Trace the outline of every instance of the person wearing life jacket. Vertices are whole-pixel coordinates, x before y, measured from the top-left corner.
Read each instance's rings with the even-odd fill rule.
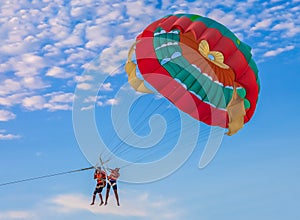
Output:
[[[118,207],[119,205],[120,207],[119,200],[117,189],[117,180],[120,176],[119,172],[120,168],[117,168],[113,169],[109,169],[110,173],[110,174],[107,179],[108,179],[106,194],[105,204],[103,205],[107,205],[107,201],[109,196],[110,188],[112,187],[114,191],[115,196],[117,203]]]
[[[100,206],[103,205],[102,191],[106,184],[106,174],[104,170],[101,170],[101,167],[97,167],[95,170],[94,174],[94,178],[97,182],[95,189],[93,193],[93,197],[92,202],[90,205],[94,205],[95,200],[97,192],[99,195],[99,197],[101,201]]]

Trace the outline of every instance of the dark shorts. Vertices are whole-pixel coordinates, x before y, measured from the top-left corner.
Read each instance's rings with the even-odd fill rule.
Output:
[[[99,185],[97,185],[95,189],[93,194],[101,193],[104,187]]]
[[[117,191],[117,185],[116,180],[110,180],[107,184],[107,189],[110,189],[112,185],[112,187],[115,191],[116,189]]]

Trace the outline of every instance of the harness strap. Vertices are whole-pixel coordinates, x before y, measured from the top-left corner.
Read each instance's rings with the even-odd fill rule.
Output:
[[[115,186],[117,183],[116,182],[112,183],[111,184],[110,180],[108,180],[109,185],[111,186]]]

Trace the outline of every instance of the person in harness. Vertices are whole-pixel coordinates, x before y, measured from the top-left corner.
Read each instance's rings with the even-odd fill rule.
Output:
[[[102,196],[102,191],[106,184],[106,174],[104,170],[101,170],[101,167],[97,167],[95,170],[94,174],[94,178],[97,182],[97,184],[93,193],[93,197],[92,202],[90,205],[94,205],[95,200],[96,196],[97,192],[98,193],[101,201],[100,206],[104,204]]]
[[[117,189],[117,180],[120,176],[119,172],[120,168],[117,168],[113,169],[109,169],[110,173],[110,174],[107,179],[108,179],[106,194],[105,204],[103,205],[107,205],[107,201],[109,196],[110,188],[112,187],[114,191],[115,196],[117,203],[118,207],[119,205],[120,207],[119,200]]]

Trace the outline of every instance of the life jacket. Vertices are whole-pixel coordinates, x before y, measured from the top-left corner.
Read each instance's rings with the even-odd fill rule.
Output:
[[[119,178],[120,175],[118,171],[113,170],[109,176],[108,175],[108,180],[112,180],[115,181]]]
[[[97,181],[97,184],[101,185],[105,185],[106,181],[106,175],[105,171],[102,170],[100,173],[95,173],[94,175],[94,179],[98,180]]]

